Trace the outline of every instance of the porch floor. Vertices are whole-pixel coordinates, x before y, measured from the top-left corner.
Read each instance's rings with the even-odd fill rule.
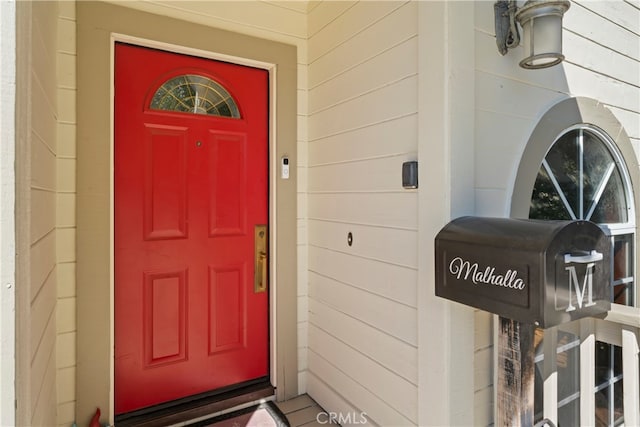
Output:
[[[320,424],[317,417],[319,413],[325,413],[324,409],[319,406],[312,398],[305,394],[289,400],[281,402],[276,402],[276,404],[282,412],[286,415],[291,427],[298,427],[302,426],[307,427],[326,427],[326,425]],[[321,421],[327,417],[324,418],[320,417]]]

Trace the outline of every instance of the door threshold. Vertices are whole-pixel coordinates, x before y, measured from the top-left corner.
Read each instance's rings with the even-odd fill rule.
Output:
[[[118,427],[162,427],[180,425],[185,425],[205,419],[245,405],[271,400],[275,399],[275,389],[270,383],[268,379],[263,379],[248,383],[244,383],[237,387],[212,394],[206,394],[184,399],[133,412],[116,416],[114,424]]]

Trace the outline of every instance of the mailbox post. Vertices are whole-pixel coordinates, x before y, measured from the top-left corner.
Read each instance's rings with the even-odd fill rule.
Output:
[[[598,225],[588,221],[552,221],[500,218],[462,217],[449,222],[438,234],[435,241],[436,295],[460,303],[500,315],[499,336],[496,346],[498,353],[498,378],[496,426],[533,426],[534,366],[534,332],[536,327],[547,328],[586,317],[595,317],[605,314],[610,308],[611,258],[611,242]]]

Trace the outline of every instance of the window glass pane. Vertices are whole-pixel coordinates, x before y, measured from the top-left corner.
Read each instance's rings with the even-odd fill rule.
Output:
[[[633,247],[632,243],[633,235],[629,234],[619,235],[614,237],[614,275],[613,280],[619,280],[633,277]]]
[[[561,137],[553,146],[548,153],[545,159],[549,166],[570,207],[574,213],[578,213],[579,188],[578,184],[579,180],[579,170],[578,166],[579,156],[578,148],[576,140],[577,131],[570,131]]]
[[[579,426],[580,412],[580,403],[579,399],[568,402],[562,406],[558,406],[558,422],[557,427],[572,426]]]
[[[611,347],[609,344],[603,342],[597,341],[595,348],[596,373],[595,380],[595,386],[597,387],[607,383],[613,376],[612,368]]]
[[[558,389],[558,400],[561,401],[568,399],[578,399],[579,387],[579,340],[575,335],[559,330],[557,342],[557,357]]]
[[[635,290],[634,273],[634,255],[633,234],[615,235],[614,237],[613,260],[613,279],[612,302],[624,305],[634,305],[634,301],[633,294]]]
[[[609,425],[610,414],[609,407],[609,396],[611,393],[610,386],[596,392],[595,399],[595,419],[597,427],[608,427]]]
[[[596,418],[597,425],[607,426],[618,425],[622,424],[624,415],[623,406],[623,402],[622,347],[599,341],[596,341],[595,356],[596,369],[595,388]]]
[[[614,401],[613,410],[613,425],[616,426],[622,425],[624,422],[624,416],[623,393],[623,381],[619,381],[614,384],[614,396],[613,403]]]
[[[221,85],[207,77],[196,75],[181,75],[168,80],[155,92],[150,105],[150,109],[227,117],[240,118],[239,110],[235,101],[227,91]]]
[[[534,219],[551,219],[570,220],[571,217],[559,195],[559,194],[544,167],[541,167],[535,183],[531,200],[529,218]]]
[[[609,178],[605,188],[596,206],[595,210],[589,219],[600,224],[623,223],[628,221],[626,199],[623,184],[618,170],[614,170]]]
[[[612,301],[617,304],[626,305],[632,305],[632,296],[631,292],[633,288],[633,283],[622,283],[624,284],[613,285],[613,296]]]
[[[613,356],[613,375],[617,378],[621,376],[623,372],[622,371],[622,347],[613,345],[609,345],[612,347]]]
[[[612,171],[615,167],[615,163],[608,149],[597,136],[587,130],[581,129],[574,131],[578,144],[582,144],[583,156],[583,184],[584,212],[588,212],[597,198],[608,181]],[[595,221],[601,223],[605,221]]]

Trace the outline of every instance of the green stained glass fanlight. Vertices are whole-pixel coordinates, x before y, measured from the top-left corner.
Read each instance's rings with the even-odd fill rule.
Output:
[[[151,100],[150,108],[156,110],[171,111],[234,118],[241,118],[237,104],[229,92],[218,83],[207,77],[191,74],[185,74],[170,79],[160,86]]]

